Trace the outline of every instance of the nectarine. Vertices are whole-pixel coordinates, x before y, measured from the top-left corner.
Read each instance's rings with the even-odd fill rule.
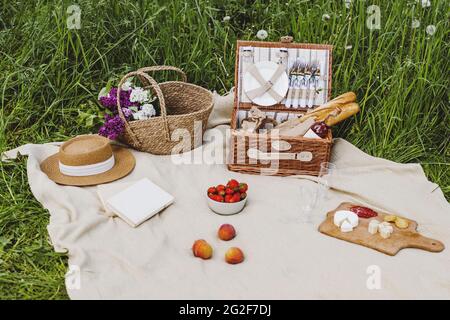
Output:
[[[195,257],[198,257],[204,259],[208,259],[212,257],[213,249],[205,240],[201,239],[200,240],[196,240],[193,245],[192,250]]]
[[[244,261],[244,255],[242,251],[238,248],[236,247],[232,247],[228,249],[225,255],[225,261],[230,264],[236,264],[240,263]]]
[[[218,231],[218,236],[221,240],[228,241],[232,239],[236,236],[236,232],[233,226],[229,224],[222,224]]]

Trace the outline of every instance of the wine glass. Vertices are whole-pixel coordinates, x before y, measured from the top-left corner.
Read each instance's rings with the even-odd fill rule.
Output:
[[[300,202],[301,200],[300,206],[301,214],[300,221],[306,223],[312,223],[312,212],[316,205],[317,201],[317,187],[315,186],[305,185],[301,185],[300,188]]]
[[[328,191],[332,183],[333,176],[335,175],[336,171],[336,165],[330,162],[322,162],[320,165],[319,177],[318,184],[319,193],[318,197],[320,202],[321,201],[328,199],[327,198]]]

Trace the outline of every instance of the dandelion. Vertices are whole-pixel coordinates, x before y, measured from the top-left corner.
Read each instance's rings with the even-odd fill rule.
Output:
[[[411,25],[412,28],[414,29],[420,27],[420,21],[417,19],[413,19]]]
[[[351,5],[352,1],[353,0],[344,0],[345,6],[348,10],[349,9]]]
[[[426,33],[431,36],[435,34],[434,33],[436,32],[436,27],[433,25],[428,25],[426,28]]]
[[[421,2],[421,6],[424,8],[430,7],[431,5],[431,1],[429,0],[417,0],[417,2]]]
[[[330,19],[331,18],[329,14],[326,13],[322,15],[322,20],[325,21]]]
[[[227,22],[230,21],[231,17],[229,16],[224,16],[222,20],[223,22]]]
[[[267,38],[268,36],[268,32],[265,30],[262,29],[258,31],[256,35],[257,38],[261,40],[263,40]]]

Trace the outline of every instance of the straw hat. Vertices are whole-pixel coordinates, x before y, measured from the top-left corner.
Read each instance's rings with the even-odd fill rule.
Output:
[[[131,172],[135,165],[135,159],[131,152],[124,148],[110,145],[110,140],[98,135],[81,135],[67,141],[61,145],[59,152],[45,159],[41,164],[41,170],[46,173],[49,178],[59,184],[78,186],[84,186],[95,185],[110,182],[116,180],[125,176]]]

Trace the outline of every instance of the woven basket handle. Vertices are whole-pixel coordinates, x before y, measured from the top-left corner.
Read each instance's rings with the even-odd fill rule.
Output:
[[[179,75],[180,73],[183,82],[187,82],[187,77],[185,73],[180,69],[176,67],[170,66],[154,66],[150,67],[146,67],[138,69],[139,72],[147,72],[166,71],[176,71]]]
[[[163,119],[163,122],[165,134],[165,138],[170,142],[170,136],[168,123],[167,118],[167,114],[164,97],[160,87],[156,81],[152,77],[145,73],[138,70],[127,74],[123,77],[119,83],[117,91],[117,106],[119,117],[124,121],[125,125],[130,133],[131,137],[135,143],[140,144],[138,139],[132,130],[127,121],[123,113],[120,103],[120,94],[122,90],[122,86],[128,78],[136,76],[140,79],[145,79],[151,87],[158,97],[161,111],[161,115]]]

